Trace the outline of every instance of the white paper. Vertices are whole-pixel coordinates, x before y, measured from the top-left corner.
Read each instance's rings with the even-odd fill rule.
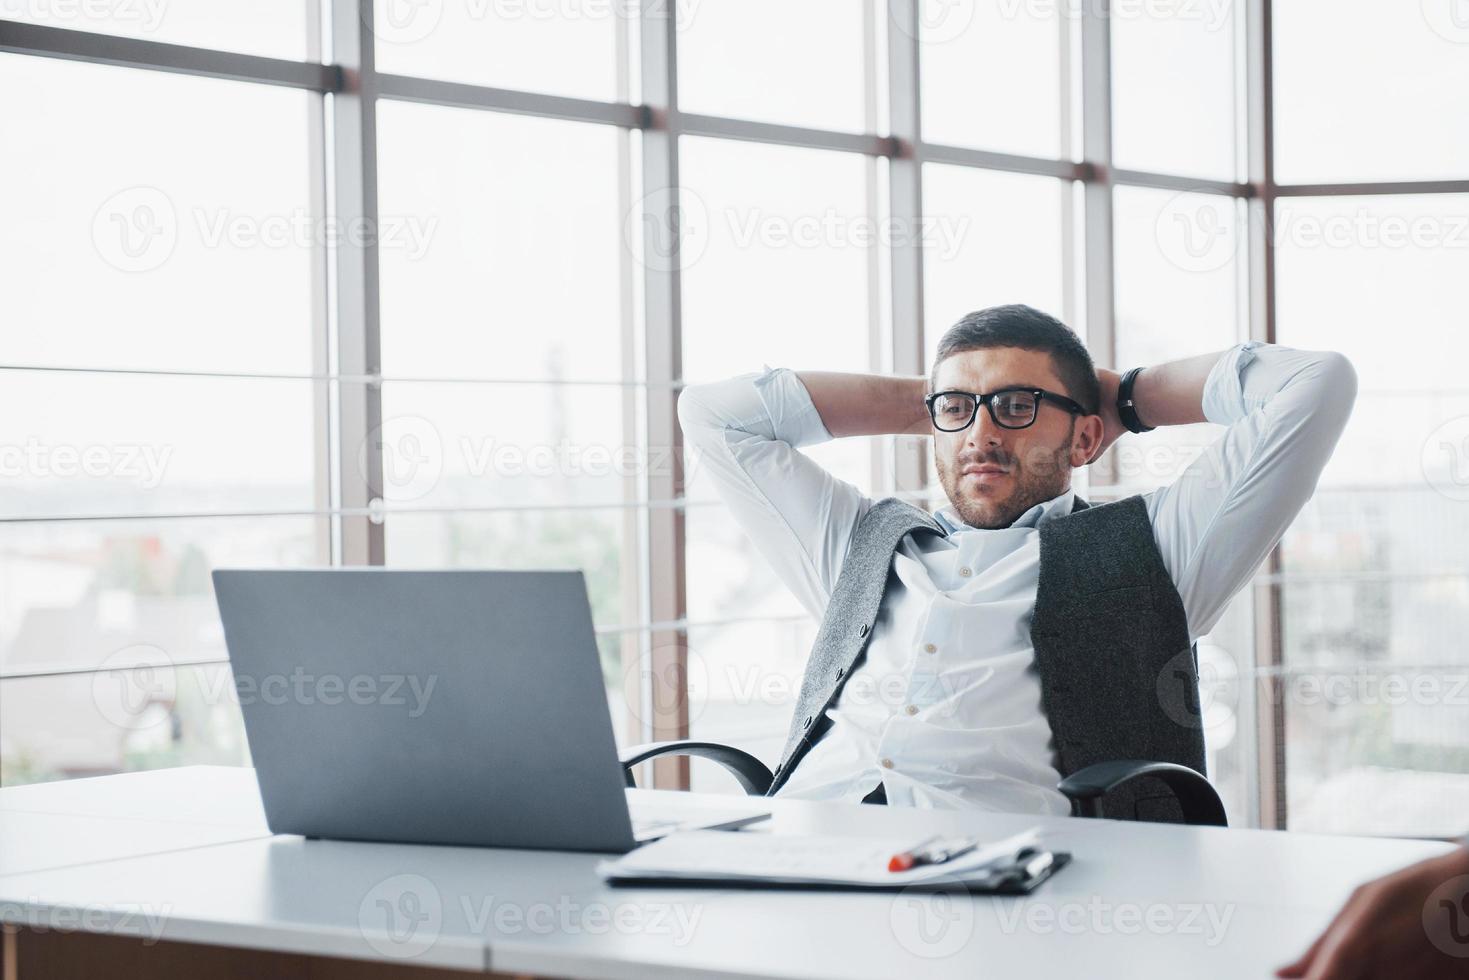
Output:
[[[693,831],[677,833],[599,866],[599,871],[607,878],[657,878],[896,886],[941,879],[961,879],[984,870],[998,861],[1011,861],[1022,848],[1038,845],[1038,828],[1032,828],[1010,837],[979,845],[975,850],[945,863],[920,866],[900,873],[887,870],[891,857],[924,843],[920,840],[864,837],[805,836],[714,831]]]

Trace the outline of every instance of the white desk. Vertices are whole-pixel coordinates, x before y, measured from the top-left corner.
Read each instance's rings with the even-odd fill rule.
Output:
[[[1448,848],[1444,844],[1061,819],[1044,821],[1051,841],[1075,853],[1075,861],[1029,898],[886,895],[798,891],[609,888],[594,873],[597,855],[317,841],[265,835],[252,771],[199,767],[0,791],[0,918],[13,924],[86,930],[51,942],[85,942],[85,933],[107,933],[191,944],[358,961],[361,971],[387,976],[362,961],[416,968],[595,977],[717,976],[862,977],[927,976],[1262,977],[1303,950],[1356,883]],[[1035,822],[1024,817],[771,800],[771,833],[863,833],[1006,832]]]

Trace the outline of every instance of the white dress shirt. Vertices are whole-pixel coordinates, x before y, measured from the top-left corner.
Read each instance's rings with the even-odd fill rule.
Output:
[[[906,537],[894,554],[893,572],[866,655],[827,714],[831,726],[794,769],[779,796],[857,801],[882,782],[889,804],[1052,814],[1069,812],[1062,796],[1029,633],[1039,571],[1039,525],[1071,511],[1074,493],[1069,491],[1033,507],[1005,529],[979,529],[965,525],[950,506],[935,513],[950,535]],[[1229,428],[1171,484],[1144,495],[1161,558],[1182,598],[1192,640],[1206,634],[1309,498],[1350,413],[1356,390],[1355,372],[1344,357],[1252,342],[1232,348],[1214,365],[1203,392],[1204,417]],[[797,450],[832,438],[795,372],[770,370],[684,390],[678,406],[685,437],[722,499],[788,588],[814,617],[824,615],[856,524],[874,502]]]

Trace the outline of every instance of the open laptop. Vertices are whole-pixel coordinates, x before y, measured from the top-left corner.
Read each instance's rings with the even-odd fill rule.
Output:
[[[736,801],[726,808],[662,803],[656,810],[635,804],[631,811],[616,747],[583,575],[578,571],[410,571],[375,568],[337,568],[314,570],[217,570],[212,576],[268,825],[273,832],[359,840],[621,852],[674,830],[740,827],[768,816],[768,810]]]

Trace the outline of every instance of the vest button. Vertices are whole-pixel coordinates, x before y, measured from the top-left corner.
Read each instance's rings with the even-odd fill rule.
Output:
[[[838,668],[836,674],[836,678],[840,679],[844,676],[845,672],[845,668]]]
[[[813,716],[809,716],[805,718],[803,723],[803,727],[808,729],[811,725],[813,721]]]
[[[859,637],[866,637],[869,631],[869,627],[867,624],[863,624],[859,627],[858,634]]]

